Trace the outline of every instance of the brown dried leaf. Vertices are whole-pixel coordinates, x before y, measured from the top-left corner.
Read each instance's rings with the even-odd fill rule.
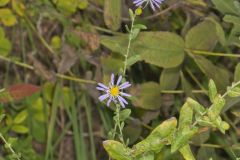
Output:
[[[64,45],[62,49],[62,58],[58,67],[58,73],[64,74],[65,73],[75,64],[78,58],[78,57],[75,53],[75,49],[68,45]]]

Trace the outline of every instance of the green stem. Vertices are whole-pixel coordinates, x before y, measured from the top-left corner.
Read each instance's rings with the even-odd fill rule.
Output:
[[[0,137],[7,147],[8,149],[9,147],[9,150],[13,153],[11,154],[15,155],[17,160],[21,160],[17,154],[16,153],[11,146],[11,143],[10,145],[1,133],[0,132]]]
[[[213,52],[206,51],[196,50],[190,49],[186,49],[184,50],[193,54],[204,55],[214,56],[227,57],[236,58],[240,58],[240,54],[236,54],[230,53],[229,54],[225,53]]]
[[[126,70],[127,66],[127,62],[130,50],[130,48],[132,40],[133,28],[136,15],[134,14],[132,21],[131,26],[129,37],[127,51],[125,56],[124,67],[123,71],[123,75],[125,75]]]

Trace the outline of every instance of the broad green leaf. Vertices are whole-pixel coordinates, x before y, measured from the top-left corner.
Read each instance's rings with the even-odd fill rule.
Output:
[[[207,114],[209,117],[211,121],[216,119],[219,115],[221,113],[223,106],[224,108],[225,103],[225,99],[220,96],[222,95],[217,95],[215,98],[213,103],[209,109]]]
[[[210,148],[202,147],[198,150],[197,156],[197,160],[209,160],[211,158],[214,160],[218,160],[220,159],[217,155],[214,148]]]
[[[16,24],[17,22],[17,20],[15,16],[10,9],[6,8],[1,8],[0,11],[0,22],[4,24],[6,26],[12,26]]]
[[[102,67],[105,74],[118,73],[120,72],[121,68],[123,68],[124,64],[122,60],[114,58],[109,56],[109,57],[106,58],[102,57],[101,60]]]
[[[122,6],[122,1],[120,0],[105,0],[104,5],[104,18],[105,24],[106,24],[109,29],[110,27],[110,29],[115,31],[119,29],[121,24]]]
[[[17,115],[14,119],[13,122],[15,124],[20,124],[27,118],[28,114],[27,110],[24,110],[19,113]]]
[[[182,88],[183,90],[187,96],[187,97],[191,97],[191,98],[195,99],[195,97],[193,93],[192,92],[192,86],[185,77],[183,73],[182,74],[182,70],[180,73],[181,81]]]
[[[216,33],[219,41],[224,47],[226,44],[226,40],[225,33],[223,29],[223,28],[219,22],[212,18],[206,18],[215,24]]]
[[[225,91],[225,90],[229,83],[229,75],[227,71],[226,70],[214,65],[213,63],[206,58],[202,56],[194,56],[194,59],[196,63],[198,66],[206,76],[214,81],[216,85],[219,92]]]
[[[234,76],[234,82],[236,82],[240,81],[240,63],[238,63],[235,69]]]
[[[194,156],[189,145],[188,144],[179,149],[180,153],[181,153],[185,160],[195,160]]]
[[[22,125],[13,125],[11,129],[13,129],[11,130],[17,133],[24,134],[28,133],[29,130],[26,126]]]
[[[0,7],[2,7],[8,4],[10,0],[0,0]]]
[[[216,33],[216,27],[214,23],[209,20],[206,20],[198,24],[189,30],[185,38],[186,45],[185,45],[187,49],[202,50],[212,50],[215,46],[217,42],[218,37]]]
[[[160,85],[154,82],[148,82],[146,83],[142,83],[140,87],[134,88],[132,86],[131,91],[131,92],[134,96],[135,94],[137,98],[133,100],[133,104],[138,107],[151,110],[159,109],[161,106],[161,98]]]
[[[176,118],[172,118],[167,120],[166,120],[153,130],[149,136],[140,142],[133,146],[133,151],[132,153],[135,157],[151,151],[151,152],[159,153],[165,144],[167,142],[163,140],[171,135],[174,131],[176,127],[177,123],[177,122]]]
[[[196,101],[191,98],[187,98],[186,102],[187,102],[190,107],[193,108],[194,111],[200,115],[203,115],[206,111],[206,109],[200,104]]]
[[[105,149],[108,153],[110,157],[116,160],[132,160],[131,155],[130,157],[131,151],[130,149],[125,147],[124,145],[117,141],[111,140],[107,140],[103,142],[103,145]]]
[[[226,14],[239,15],[239,13],[235,6],[234,5],[234,1],[236,0],[212,0],[212,1],[215,6],[222,14]]]
[[[208,87],[209,89],[209,97],[212,103],[213,103],[215,98],[217,95],[217,89],[215,84],[213,80],[211,79],[210,79]]]
[[[240,18],[236,16],[229,15],[225,15],[227,16],[224,16],[223,20],[226,22],[234,24],[233,25],[233,27],[231,32],[228,38],[228,44],[231,45],[235,45],[239,47],[240,47],[239,43],[239,39],[240,25]]]
[[[177,86],[179,81],[180,75],[180,68],[178,67],[176,68],[172,68],[164,69],[161,74],[160,79],[160,86],[161,90],[172,90],[176,89]]]
[[[185,53],[184,52],[184,43],[183,39],[179,36],[173,33],[167,32],[141,32],[138,36],[132,43],[130,50],[130,57],[133,55],[140,55],[142,60],[146,61],[148,63],[159,66],[159,67],[168,68],[172,68],[177,66],[181,64],[183,61]],[[101,44],[102,44],[106,47],[115,52],[121,53],[122,55],[126,54],[128,39],[127,35],[122,35],[118,36],[111,37],[107,36],[102,36],[101,39]]]

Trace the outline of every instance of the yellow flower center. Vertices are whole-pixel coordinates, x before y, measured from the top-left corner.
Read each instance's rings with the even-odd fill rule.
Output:
[[[110,92],[111,96],[115,97],[119,95],[119,90],[118,86],[116,86],[112,88],[111,87]]]

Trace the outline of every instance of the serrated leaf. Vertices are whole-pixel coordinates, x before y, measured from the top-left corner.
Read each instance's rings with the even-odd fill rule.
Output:
[[[208,87],[209,89],[209,97],[212,103],[213,103],[215,98],[217,95],[217,89],[215,84],[213,80],[211,79],[210,79]]]
[[[105,24],[106,24],[109,29],[110,27],[110,29],[115,31],[118,30],[121,24],[121,17],[122,13],[121,12],[122,8],[122,4],[121,2],[123,1],[119,0],[105,0],[104,3],[104,18]]]
[[[117,141],[111,140],[107,140],[103,142],[103,145],[105,149],[108,153],[111,158],[118,160],[132,160],[130,155],[131,151],[130,149],[125,147],[124,145]]]
[[[172,68],[164,69],[161,74],[160,79],[160,86],[161,90],[172,90],[176,89],[177,86],[179,81],[180,75],[180,68],[178,67],[176,68]]]

